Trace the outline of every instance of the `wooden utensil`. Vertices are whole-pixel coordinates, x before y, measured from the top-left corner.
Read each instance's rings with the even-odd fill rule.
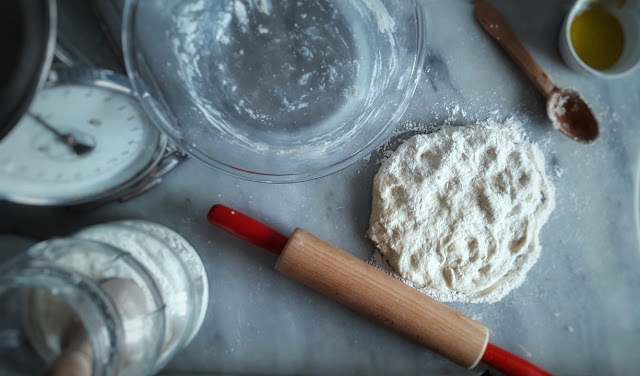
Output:
[[[76,320],[72,320],[67,326],[61,338],[61,352],[51,363],[44,372],[44,376],[91,376],[93,367],[93,352],[88,334],[83,324]],[[145,295],[141,288],[132,280],[120,278],[108,278],[101,282],[101,286],[111,299],[122,318],[130,319],[145,315],[147,311]],[[144,339],[139,337],[137,342],[129,342],[125,344],[130,352],[144,345]]]
[[[92,372],[93,362],[93,354],[89,337],[83,325],[78,321],[73,321],[67,327],[62,336],[61,343],[61,352],[55,360],[49,365],[43,376],[90,376]]]
[[[547,114],[554,127],[569,137],[579,142],[590,143],[596,140],[599,135],[599,128],[597,120],[589,107],[576,91],[569,89],[562,89],[557,87],[526,49],[520,40],[512,30],[507,22],[499,12],[484,0],[473,0],[475,7],[475,18],[487,33],[495,39],[498,43],[527,75],[537,88],[547,99]]]
[[[221,205],[214,205],[207,214],[209,222],[238,237],[279,256],[275,269],[355,311],[380,323],[469,369],[474,367],[481,360],[509,374],[516,375],[549,375],[547,372],[495,346],[488,343],[488,329],[483,325],[420,292],[357,258],[301,229],[296,229],[290,239],[261,223],[237,211]]]

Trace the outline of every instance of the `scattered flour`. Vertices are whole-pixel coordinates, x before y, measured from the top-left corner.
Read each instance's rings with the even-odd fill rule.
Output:
[[[540,251],[538,240],[539,232],[555,205],[553,185],[546,176],[544,157],[536,144],[529,143],[518,124],[510,120],[504,124],[488,121],[483,124],[461,127],[446,125],[436,132],[428,135],[419,134],[404,143],[382,165],[374,180],[373,206],[368,234],[379,249],[369,261],[440,301],[480,302],[496,302],[523,282],[528,271],[537,261]]]
[[[561,178],[566,172],[566,168],[561,167],[559,166],[555,166],[553,169],[554,173],[556,178]]]
[[[531,358],[533,354],[526,349],[522,344],[518,344],[518,346],[522,351],[526,357]]]

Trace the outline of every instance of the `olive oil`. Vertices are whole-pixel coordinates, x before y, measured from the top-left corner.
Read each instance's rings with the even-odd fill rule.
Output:
[[[601,70],[605,70],[613,66],[618,60],[622,54],[624,47],[624,33],[620,22],[611,14],[605,10],[597,8],[590,8],[577,15],[571,24],[570,29],[570,34],[571,42],[577,54],[582,61],[593,69]]]

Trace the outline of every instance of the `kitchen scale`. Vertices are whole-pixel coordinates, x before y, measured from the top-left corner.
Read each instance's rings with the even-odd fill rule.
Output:
[[[71,68],[51,71],[46,84],[36,95],[28,110],[16,126],[0,143],[0,199],[23,204],[53,206],[73,206],[81,204],[98,204],[114,200],[122,201],[134,197],[159,184],[163,176],[187,157],[161,133],[151,122],[131,90],[127,77],[105,70]]]

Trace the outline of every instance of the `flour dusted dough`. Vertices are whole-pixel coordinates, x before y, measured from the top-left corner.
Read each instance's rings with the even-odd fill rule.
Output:
[[[486,302],[497,301],[523,282],[528,271],[537,260],[541,249],[538,240],[539,232],[555,205],[553,188],[544,171],[544,158],[537,145],[528,142],[520,129],[493,123],[461,127],[445,126],[436,133],[415,136],[400,146],[392,156],[384,162],[374,180],[373,201],[368,234],[394,273],[441,301]]]

